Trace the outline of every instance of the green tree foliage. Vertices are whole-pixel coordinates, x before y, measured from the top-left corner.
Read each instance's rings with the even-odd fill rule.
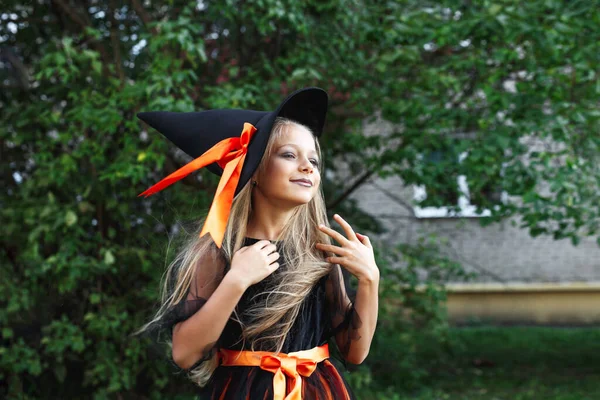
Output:
[[[443,205],[456,189],[455,177],[467,174],[472,204],[493,211],[489,222],[516,215],[533,235],[548,234],[576,242],[584,235],[598,235],[599,139],[598,81],[600,9],[597,1],[365,1],[353,0],[167,1],[118,0],[77,2],[62,0],[27,2],[6,0],[0,15],[0,125],[2,246],[0,292],[0,381],[0,395],[28,398],[147,398],[191,390],[143,340],[126,336],[148,319],[156,303],[159,278],[164,268],[167,242],[178,219],[190,220],[209,205],[218,180],[204,171],[186,179],[176,188],[144,200],[136,195],[188,160],[154,132],[147,132],[134,114],[149,110],[189,111],[216,108],[272,109],[289,90],[308,85],[322,86],[331,94],[331,109],[323,143],[328,170],[340,168],[334,159],[347,161],[357,181],[341,182],[326,178],[325,189],[329,208],[353,220],[358,230],[378,231],[379,227],[371,216],[360,212],[348,196],[372,176],[400,175],[407,184],[427,185],[426,205]],[[362,135],[362,121],[377,112],[396,127],[388,139]],[[527,140],[554,141],[531,152]],[[497,190],[506,191],[511,201],[498,202]],[[463,153],[469,154],[460,164],[455,160]]]

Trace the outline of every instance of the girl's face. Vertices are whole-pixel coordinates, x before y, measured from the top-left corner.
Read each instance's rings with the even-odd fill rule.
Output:
[[[283,131],[281,137],[275,142],[272,154],[268,162],[265,174],[257,178],[258,186],[254,189],[259,191],[263,196],[284,206],[295,206],[308,203],[317,193],[321,179],[318,167],[319,160],[315,145],[315,140],[310,131],[299,125],[293,124]],[[310,182],[310,186],[303,183],[293,182],[304,178]]]

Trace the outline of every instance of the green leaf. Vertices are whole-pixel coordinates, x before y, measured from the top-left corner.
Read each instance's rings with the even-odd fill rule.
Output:
[[[112,265],[115,261],[115,257],[114,256],[110,250],[107,250],[104,255],[104,263],[108,265]]]
[[[65,215],[65,222],[67,226],[71,226],[75,224],[77,221],[77,216],[73,211],[69,210]]]
[[[3,328],[2,329],[2,337],[5,339],[9,339],[13,337],[13,331],[11,328],[5,327]]]
[[[89,299],[91,304],[96,304],[100,303],[101,299],[101,296],[97,293],[92,293],[94,294],[91,294]]]

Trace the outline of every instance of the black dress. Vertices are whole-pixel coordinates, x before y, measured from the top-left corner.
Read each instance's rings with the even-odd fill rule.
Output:
[[[329,342],[330,359],[318,363],[315,371],[309,377],[302,377],[302,399],[333,400],[356,399],[346,381],[331,361],[332,357],[346,368],[345,357],[348,353],[351,341],[358,339],[357,332],[360,322],[354,310],[354,302],[355,292],[348,286],[348,273],[337,264],[328,275],[324,276],[305,299],[300,312],[283,346],[282,353],[287,353],[311,349]],[[224,366],[220,365],[214,372],[207,385],[202,388],[198,387],[199,398],[209,400],[260,400],[273,398],[273,373],[256,366]],[[198,285],[203,289],[198,293],[189,293],[187,299],[172,308],[161,323],[161,330],[171,334],[171,329],[175,324],[188,318],[200,309],[217,287],[230,265],[226,264],[214,271],[210,271],[199,278],[213,283]],[[219,348],[238,350],[249,350],[249,344],[240,340],[241,330],[239,323],[230,318],[217,343],[204,350],[204,356],[190,370],[209,360]],[[262,281],[248,288],[241,298],[237,309],[243,319],[243,311],[251,301],[266,301],[260,297],[252,299],[254,295],[265,290],[270,281],[268,276]],[[246,237],[244,247],[256,243],[259,239]],[[326,286],[329,280],[331,296],[326,295]],[[340,343],[333,339],[337,333]],[[278,269],[286,268],[282,263]],[[256,350],[268,350],[260,348]]]

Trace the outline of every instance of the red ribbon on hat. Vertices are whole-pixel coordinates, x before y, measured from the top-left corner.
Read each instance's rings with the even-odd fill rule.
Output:
[[[185,177],[191,173],[215,162],[224,169],[215,195],[201,233],[200,238],[208,232],[217,246],[221,248],[222,242],[235,192],[238,184],[250,141],[253,135],[257,130],[252,124],[245,122],[241,136],[224,139],[217,143],[200,156],[163,179],[139,195],[147,197],[158,192]]]

